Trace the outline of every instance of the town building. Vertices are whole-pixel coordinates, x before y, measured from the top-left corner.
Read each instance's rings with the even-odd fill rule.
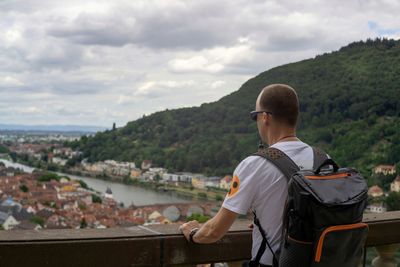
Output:
[[[220,183],[220,179],[222,178],[215,176],[214,177],[210,177],[206,178],[205,186],[207,187],[214,188],[219,188]]]
[[[65,166],[67,162],[67,159],[65,159],[58,157],[52,157],[51,162],[58,165],[63,166]]]
[[[132,168],[130,175],[130,176],[132,179],[136,179],[140,177],[142,173],[140,169],[135,169],[137,168],[133,169]]]
[[[201,189],[205,189],[206,187],[206,180],[204,176],[199,176],[201,175],[197,176],[196,176],[192,178],[192,185],[194,188]]]
[[[379,185],[373,185],[375,186],[371,186],[368,191],[368,195],[372,197],[379,197],[384,195],[383,189],[378,186]]]
[[[379,165],[375,167],[373,171],[375,173],[373,174],[377,174],[392,175],[396,173],[396,169],[395,165]]]
[[[141,169],[144,170],[149,170],[152,166],[152,161],[150,160],[143,160],[141,164]]]
[[[400,176],[397,176],[391,184],[390,189],[393,192],[400,192]]]
[[[104,174],[112,176],[121,176],[119,177],[131,176],[133,170],[137,169],[136,168],[135,163],[131,162],[120,162],[112,160],[107,160],[103,162],[98,162],[91,164],[84,161],[82,163],[83,168],[87,171],[96,174]]]
[[[381,202],[379,203],[374,203],[370,204],[366,207],[366,211],[368,212],[377,213],[382,213],[387,211],[387,209],[383,203]]]
[[[11,215],[7,213],[0,211],[0,224],[4,230],[8,230],[12,229],[20,223]]]
[[[112,191],[110,187],[107,187],[105,194],[105,198],[113,199],[113,195]]]
[[[6,176],[11,177],[15,175],[15,169],[13,168],[7,167],[9,168],[3,167],[0,166],[0,176]]]
[[[226,190],[229,190],[231,181],[232,180],[232,176],[228,175],[227,175],[221,179],[220,182],[219,187]]]
[[[179,182],[190,183],[188,184],[192,183],[192,180],[194,176],[194,174],[188,172],[185,172],[181,173],[163,173],[162,176],[162,180],[166,181],[167,182]]]

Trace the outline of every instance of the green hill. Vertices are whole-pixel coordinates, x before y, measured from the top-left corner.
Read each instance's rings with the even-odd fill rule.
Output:
[[[199,107],[177,109],[158,112],[129,123],[124,127],[96,134],[94,137],[84,138],[70,146],[79,147],[90,161],[111,159],[140,162],[144,159],[151,159],[155,164],[176,171],[187,171],[221,175],[231,173],[240,160],[256,150],[258,143],[258,136],[255,123],[249,119],[249,112],[254,109],[254,103],[261,88],[272,83],[287,83],[297,90],[300,100],[301,117],[298,134],[303,141],[322,147],[342,165],[359,167],[367,174],[374,164],[400,162],[400,41],[376,39],[352,43],[336,52],[320,55],[314,58],[274,68],[260,74],[244,83],[239,90],[213,103],[204,104]]]

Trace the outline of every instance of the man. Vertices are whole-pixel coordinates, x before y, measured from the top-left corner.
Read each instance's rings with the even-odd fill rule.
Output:
[[[274,252],[278,250],[281,238],[283,209],[287,194],[287,180],[281,172],[270,162],[260,156],[249,156],[240,163],[235,170],[229,191],[218,213],[201,227],[197,221],[191,221],[181,225],[180,229],[187,239],[195,243],[214,243],[223,237],[239,214],[247,214],[250,208],[255,211],[262,227],[266,233],[268,241]],[[255,111],[250,114],[256,122],[261,140],[269,145],[282,151],[287,155],[302,169],[312,169],[313,163],[313,152],[310,146],[300,141],[296,136],[296,126],[299,113],[299,106],[297,94],[290,86],[282,84],[273,84],[264,88],[257,98]],[[254,259],[259,249],[262,239],[260,231],[254,225],[252,236],[252,258]],[[273,253],[267,248],[260,259],[260,266],[272,266]]]

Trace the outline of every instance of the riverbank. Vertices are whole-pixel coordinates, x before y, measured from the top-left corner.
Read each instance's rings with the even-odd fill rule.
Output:
[[[141,187],[142,188],[154,190],[158,192],[172,192],[180,196],[185,197],[189,197],[194,200],[198,200],[202,201],[206,200],[217,201],[223,201],[226,192],[222,190],[203,190],[191,187],[183,186],[177,186],[173,184],[169,184],[161,183],[154,181],[142,181],[138,179],[132,179],[128,177],[117,177],[102,175],[95,175],[91,173],[83,171],[73,170],[66,170],[65,173],[74,175],[83,176],[89,176],[93,178],[108,181]]]
[[[62,175],[71,175],[91,177],[92,178],[131,186],[135,186],[146,189],[152,190],[156,192],[169,192],[181,197],[188,198],[199,201],[222,201],[224,198],[227,192],[223,190],[215,188],[211,188],[199,189],[185,183],[181,183],[177,185],[170,183],[167,184],[149,180],[145,181],[138,179],[133,179],[129,177],[113,176],[102,174],[97,174],[82,170],[75,167],[62,167],[58,165],[52,164],[39,160],[32,160],[26,161],[17,155],[16,160],[17,162],[39,170],[45,171],[56,172]]]

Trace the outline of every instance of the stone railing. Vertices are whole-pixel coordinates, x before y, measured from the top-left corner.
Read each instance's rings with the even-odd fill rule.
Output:
[[[46,266],[57,267],[77,267],[81,266],[88,267],[116,266],[120,267],[137,266],[192,266],[198,263],[231,262],[229,266],[241,266],[240,262],[250,258],[251,238],[251,233],[247,226],[250,221],[237,221],[223,239],[213,244],[205,245],[190,245],[179,232],[177,225],[167,225],[139,226],[127,228],[64,230],[14,231],[0,231],[0,266],[12,267],[17,266],[42,267]],[[370,229],[366,245],[370,247],[375,247],[378,255],[372,262],[373,267],[396,267],[395,253],[399,250],[400,238],[400,211],[378,214],[369,214],[364,217],[364,222],[368,223]]]
[[[366,244],[367,247],[375,247],[375,252],[376,250],[378,256],[373,259],[371,266],[376,267],[397,267],[399,263],[397,255],[397,261],[395,255],[399,250],[400,246],[400,211],[396,211],[394,212],[389,212],[378,214],[368,214],[364,216],[364,221],[369,224],[369,233],[368,238]]]

